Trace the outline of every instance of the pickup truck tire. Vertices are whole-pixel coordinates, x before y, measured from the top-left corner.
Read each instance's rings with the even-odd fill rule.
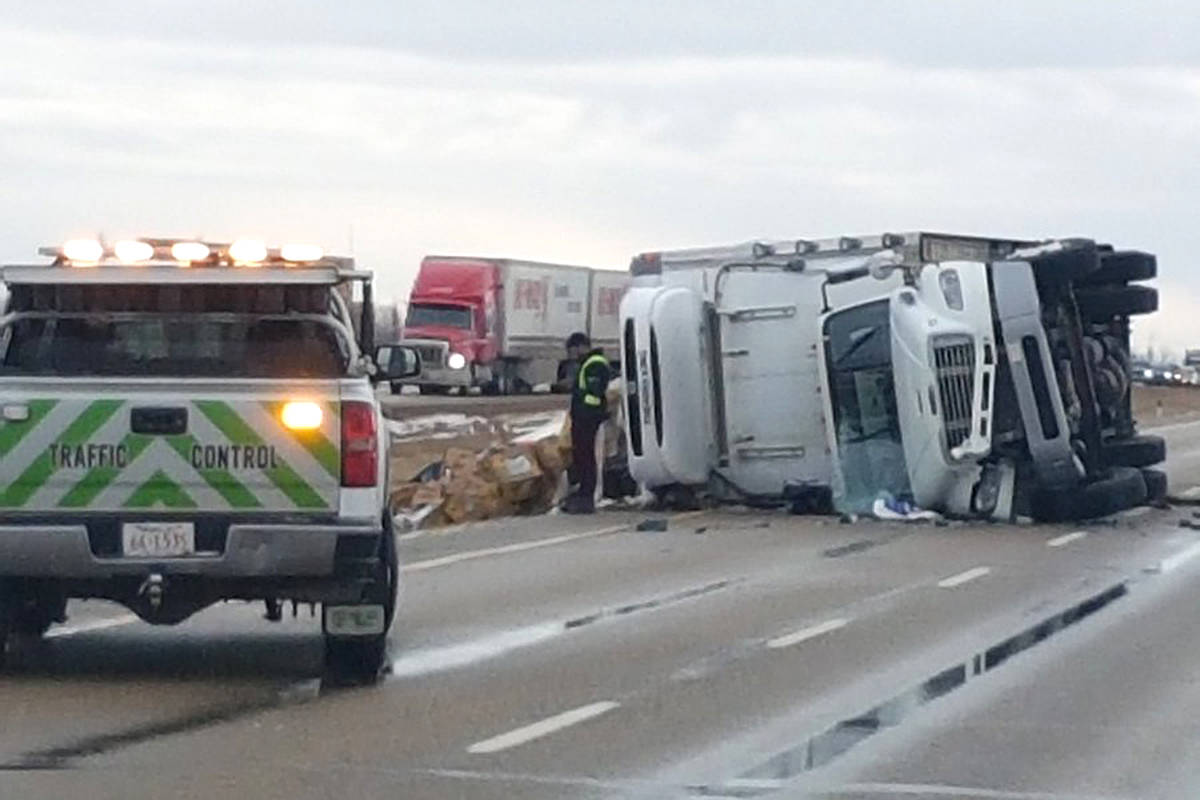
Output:
[[[45,597],[26,602],[13,609],[10,620],[10,632],[23,637],[39,638],[47,632],[52,624],[65,619],[66,597]]]
[[[1041,281],[1046,282],[1062,283],[1079,281],[1095,273],[1100,267],[1100,255],[1094,242],[1077,240],[1073,242],[1063,242],[1068,245],[1061,250],[1042,254],[1030,259],[1030,263],[1035,276]]]
[[[1103,478],[1072,490],[1042,491],[1033,497],[1032,512],[1035,519],[1044,522],[1061,522],[1104,517],[1142,504],[1147,498],[1147,486],[1140,470],[1127,467],[1115,467]]]
[[[1106,440],[1102,445],[1102,452],[1105,463],[1113,466],[1136,467],[1146,467],[1163,462],[1166,457],[1166,446],[1163,437],[1151,435],[1136,435],[1128,438]]]
[[[385,514],[384,530],[381,537],[378,569],[375,582],[364,592],[366,600],[383,603],[385,616],[383,633],[373,636],[351,637],[336,637],[325,635],[325,682],[334,686],[370,685],[381,678],[387,659],[387,636],[395,616],[399,584],[399,568],[394,529],[389,514]]]
[[[1081,315],[1089,322],[1106,322],[1115,317],[1124,317],[1152,313],[1158,309],[1158,293],[1156,289],[1142,286],[1122,286],[1118,287],[1080,288],[1075,292]]]
[[[1160,503],[1166,499],[1168,491],[1168,477],[1166,473],[1161,470],[1155,469],[1141,469],[1143,478],[1147,488],[1147,501],[1151,503]]]
[[[1140,251],[1118,251],[1107,253],[1102,253],[1100,257],[1100,268],[1085,279],[1084,283],[1090,286],[1109,284],[1120,284],[1154,279],[1157,275],[1157,264],[1155,255]]]

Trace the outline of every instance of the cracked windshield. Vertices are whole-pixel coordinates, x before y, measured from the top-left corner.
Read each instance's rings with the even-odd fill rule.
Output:
[[[1193,216],[1200,194],[1200,15],[1179,0],[844,0],[409,0],[119,0],[8,3],[0,17],[0,698],[0,800],[433,799],[1195,800],[1200,797],[1200,627],[1193,621],[1200,566],[1200,242]]]

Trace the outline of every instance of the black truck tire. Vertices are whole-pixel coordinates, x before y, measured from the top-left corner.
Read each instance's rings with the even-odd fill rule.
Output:
[[[1124,317],[1152,313],[1158,309],[1158,292],[1155,288],[1140,286],[1121,286],[1117,287],[1077,288],[1076,297],[1081,314],[1088,322],[1106,322],[1115,317]]]
[[[1105,477],[1072,490],[1043,491],[1035,495],[1031,509],[1035,520],[1046,522],[1059,522],[1081,520],[1107,516],[1142,504],[1147,498],[1147,486],[1140,470],[1127,467],[1115,467]]]
[[[10,632],[19,636],[33,638],[39,638],[47,632],[53,623],[65,620],[66,597],[47,597],[32,598],[14,605],[10,619]]]
[[[1136,435],[1129,438],[1105,440],[1102,445],[1102,452],[1105,463],[1111,466],[1138,467],[1147,467],[1163,462],[1166,457],[1166,447],[1164,438],[1153,435]]]
[[[1166,500],[1168,489],[1168,476],[1164,471],[1156,469],[1143,469],[1141,472],[1147,488],[1147,502],[1154,503],[1160,503]]]
[[[394,529],[390,514],[385,513],[375,581],[365,590],[366,600],[381,603],[384,608],[384,631],[380,634],[368,636],[340,637],[325,634],[325,684],[335,686],[357,686],[373,684],[381,678],[387,661],[387,636],[395,616],[398,599],[399,583],[399,568]]]
[[[1090,286],[1109,284],[1121,284],[1149,280],[1157,276],[1157,263],[1155,254],[1138,251],[1117,251],[1100,254],[1100,268],[1086,278],[1085,283]]]
[[[1029,259],[1035,276],[1042,282],[1064,283],[1080,281],[1096,272],[1100,266],[1100,255],[1094,241],[1083,239],[1067,239],[1062,242],[1064,246],[1062,249],[1041,254]]]

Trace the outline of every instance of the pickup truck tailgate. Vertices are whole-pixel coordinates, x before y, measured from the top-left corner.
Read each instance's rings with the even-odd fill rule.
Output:
[[[339,384],[335,381],[268,382],[264,381],[137,381],[107,382],[74,380],[70,383],[30,380],[0,384],[0,509],[25,512],[117,512],[133,509],[161,512],[314,512],[338,510],[340,479]],[[293,430],[283,423],[283,406],[289,402],[306,402],[307,430]]]

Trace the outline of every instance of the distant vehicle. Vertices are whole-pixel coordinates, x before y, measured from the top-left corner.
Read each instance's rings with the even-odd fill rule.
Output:
[[[102,598],[125,605],[150,624],[175,625],[214,603],[232,599],[265,601],[268,619],[279,621],[283,601],[321,603],[327,670],[339,682],[368,682],[378,677],[386,657],[386,637],[396,608],[399,571],[388,499],[388,437],[372,382],[403,377],[419,369],[415,352],[391,345],[374,352],[370,272],[356,270],[351,259],[326,256],[317,248],[288,246],[275,250],[250,239],[230,244],[148,239],[115,243],[79,240],[42,251],[53,263],[3,267],[3,282],[8,289],[0,349],[0,438],[0,662],[8,633],[38,636],[64,617],[68,598]],[[353,320],[349,301],[357,285],[362,319]]]
[[[1151,364],[1147,362],[1138,362],[1131,370],[1134,381],[1147,385],[1162,386],[1191,384],[1195,371],[1176,364]]]
[[[840,511],[869,512],[881,496],[912,497],[918,505],[959,515],[1004,518],[1015,512],[1052,520],[1100,515],[1141,503],[1165,476],[1138,471],[1166,457],[1162,438],[1136,435],[1129,398],[1129,317],[1157,309],[1157,292],[1133,282],[1155,277],[1155,256],[1079,240],[1030,242],[917,232],[774,242],[641,254],[631,264],[635,280],[622,306],[622,335],[631,473],[653,490],[702,485],[718,497],[756,501],[824,489]]]
[[[401,343],[416,348],[423,362],[420,376],[392,384],[395,392],[404,384],[415,384],[425,393],[477,387],[488,394],[526,393],[539,384],[552,384],[557,378],[566,338],[574,331],[588,332],[594,344],[613,356],[617,355],[619,303],[631,279],[627,272],[499,258],[427,256],[422,263],[409,298]]]

